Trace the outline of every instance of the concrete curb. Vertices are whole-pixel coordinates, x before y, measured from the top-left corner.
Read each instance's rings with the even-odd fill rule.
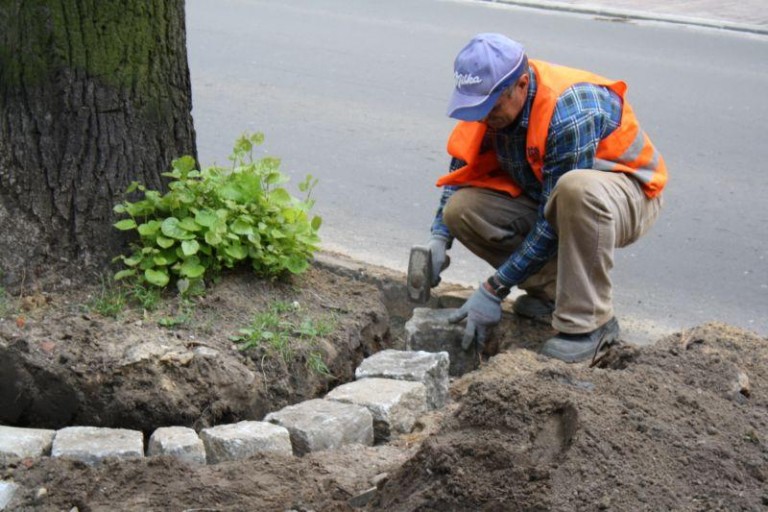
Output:
[[[652,21],[725,30],[762,35],[768,35],[768,28],[763,26],[688,16],[651,13],[644,11],[612,8],[589,4],[577,5],[554,1],[526,0],[478,0],[484,2],[514,5],[529,8],[595,15],[625,20],[637,20]]]

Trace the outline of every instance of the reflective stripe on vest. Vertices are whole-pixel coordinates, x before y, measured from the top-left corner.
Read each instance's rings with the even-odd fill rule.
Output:
[[[650,198],[659,195],[667,181],[667,172],[663,158],[653,145],[650,139],[640,127],[632,108],[625,98],[627,87],[623,81],[613,81],[589,72],[530,59],[530,64],[536,75],[537,89],[530,113],[526,144],[526,155],[534,173],[538,179],[542,181],[543,157],[552,116],[558,99],[567,88],[579,83],[588,83],[608,87],[622,99],[622,116],[620,125],[610,134],[598,143],[593,165],[594,169],[630,173],[641,182],[645,193]]]

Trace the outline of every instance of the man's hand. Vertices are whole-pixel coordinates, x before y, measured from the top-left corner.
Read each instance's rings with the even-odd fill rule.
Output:
[[[437,286],[441,280],[440,275],[443,270],[449,266],[450,260],[447,254],[447,250],[448,240],[435,234],[430,239],[427,246],[430,250],[432,267],[431,287]]]
[[[481,352],[487,338],[487,329],[498,324],[501,319],[501,299],[490,292],[485,287],[485,283],[481,283],[479,287],[463,306],[449,317],[449,323],[457,323],[467,317],[467,322],[462,344],[462,350],[469,350],[473,341],[477,338],[478,350]]]

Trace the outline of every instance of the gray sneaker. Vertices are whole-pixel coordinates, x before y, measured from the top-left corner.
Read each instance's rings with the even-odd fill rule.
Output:
[[[540,321],[549,324],[552,320],[552,315],[555,308],[555,302],[535,297],[526,294],[517,297],[512,306],[514,312],[520,316]]]
[[[589,333],[579,334],[572,334],[560,333],[546,341],[542,347],[541,353],[550,357],[556,358],[569,363],[580,362],[594,357],[597,353],[618,341],[620,330],[618,320],[614,317],[602,326]]]

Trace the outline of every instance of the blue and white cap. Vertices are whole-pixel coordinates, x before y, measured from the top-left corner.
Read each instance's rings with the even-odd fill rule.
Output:
[[[475,36],[457,55],[454,64],[455,87],[449,103],[447,115],[453,118],[466,121],[478,121],[484,119],[493,107],[503,91],[517,80],[527,68],[527,60],[524,47],[519,43],[503,35],[494,33],[482,33]]]

